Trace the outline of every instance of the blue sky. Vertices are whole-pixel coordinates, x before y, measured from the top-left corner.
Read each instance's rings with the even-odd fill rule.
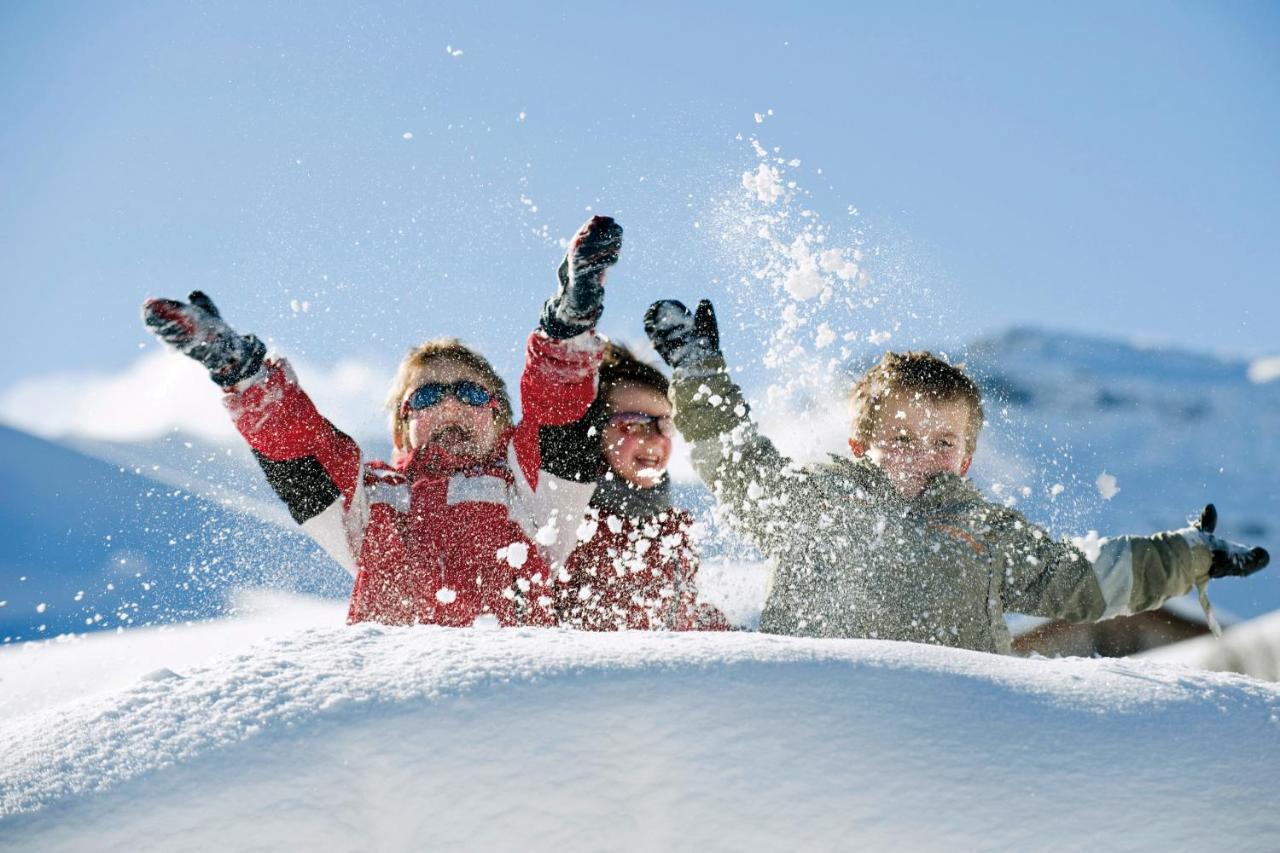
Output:
[[[740,277],[711,212],[756,164],[749,137],[802,164],[787,170],[804,192],[795,209],[813,209],[837,235],[857,233],[874,255],[867,268],[896,292],[897,346],[941,345],[1014,324],[1033,324],[1247,355],[1275,355],[1280,307],[1280,5],[1260,3],[902,4],[551,4],[63,3],[9,2],[0,7],[0,267],[6,280],[0,389],[45,374],[122,372],[151,345],[137,318],[142,297],[206,288],[236,325],[271,338],[284,351],[323,365],[345,356],[391,365],[412,342],[450,332],[477,344],[511,375],[561,252],[558,244],[591,212],[615,213],[628,229],[624,260],[612,281],[604,331],[634,341],[643,307],[659,296],[733,298]],[[748,321],[727,334],[730,354],[752,364],[754,326]]]

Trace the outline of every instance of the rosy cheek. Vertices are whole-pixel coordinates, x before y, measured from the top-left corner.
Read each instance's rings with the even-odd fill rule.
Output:
[[[647,449],[664,454],[669,453],[671,446],[671,440],[666,436],[659,434],[652,434],[644,438],[644,445]]]

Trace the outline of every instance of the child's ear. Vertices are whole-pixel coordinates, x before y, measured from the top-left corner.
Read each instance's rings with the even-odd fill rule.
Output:
[[[972,456],[967,456],[963,461],[960,468],[960,472],[961,476],[966,476],[968,471],[972,462]]]
[[[850,438],[848,441],[849,446],[854,456],[858,458],[861,458],[865,456],[867,449],[866,444],[854,438]]]

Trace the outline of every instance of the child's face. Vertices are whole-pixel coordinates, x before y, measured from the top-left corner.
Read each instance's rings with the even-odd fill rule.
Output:
[[[646,488],[656,485],[665,473],[671,453],[670,424],[671,405],[664,395],[650,387],[623,382],[610,392],[607,410],[610,417],[604,428],[602,440],[606,462],[615,474],[634,486]]]
[[[964,475],[970,460],[967,448],[970,411],[964,399],[938,402],[908,391],[897,390],[891,393],[885,400],[865,454],[886,472],[901,495],[909,500],[919,495],[933,477],[945,472]]]
[[[472,368],[449,359],[436,359],[417,369],[401,402],[401,410],[405,419],[404,437],[413,451],[427,445],[434,445],[454,455],[480,460],[490,456],[498,436],[497,416],[499,412],[496,401],[488,405],[470,405],[449,392],[433,405],[416,409],[408,407],[408,401],[419,388],[430,383],[449,385],[465,380],[489,390],[483,377]],[[402,440],[398,434],[397,445]]]

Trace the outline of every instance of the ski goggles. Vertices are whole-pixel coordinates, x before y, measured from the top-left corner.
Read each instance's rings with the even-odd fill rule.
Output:
[[[451,383],[428,383],[419,387],[405,400],[403,405],[406,410],[418,411],[430,408],[437,405],[450,395],[463,404],[473,407],[491,406],[495,403],[494,396],[486,389],[477,383],[467,380],[462,380]]]
[[[674,435],[674,427],[670,415],[652,415],[644,412],[626,411],[610,415],[607,422],[615,427],[625,435],[645,436],[658,434],[668,437]]]

